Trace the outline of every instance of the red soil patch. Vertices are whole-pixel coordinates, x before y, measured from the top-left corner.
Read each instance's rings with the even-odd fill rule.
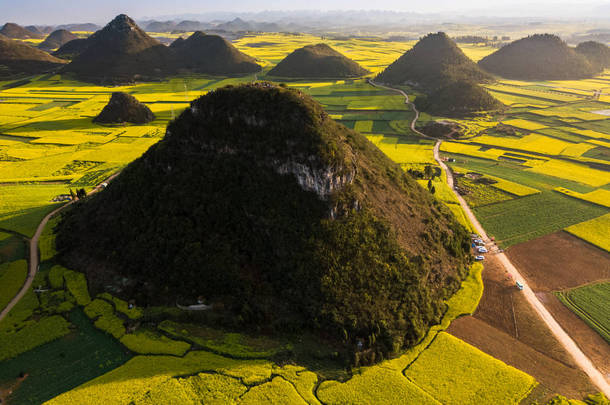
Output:
[[[545,306],[561,326],[568,333],[581,349],[591,360],[601,373],[610,379],[610,345],[595,331],[564,305],[551,293],[542,293],[537,295]]]
[[[565,232],[561,231],[510,247],[507,251],[507,255],[525,278],[532,289],[536,292],[547,292],[561,290],[575,287],[593,282],[610,278],[610,254],[588,243]]]
[[[558,393],[570,398],[582,398],[588,394],[596,391],[585,374],[551,358],[501,331],[474,317],[464,317],[454,321],[449,328],[450,333],[496,358],[531,375],[542,385],[546,388],[544,398],[537,398],[545,403],[548,398]]]
[[[574,363],[571,357],[562,347],[515,286],[513,280],[508,278],[503,268],[493,255],[487,255],[483,273],[484,289],[483,296],[474,315],[455,320],[448,329],[450,333],[498,359],[533,376],[543,386],[535,392],[536,398],[528,398],[544,402],[556,392],[571,398],[583,398],[586,394],[598,392],[587,376]]]

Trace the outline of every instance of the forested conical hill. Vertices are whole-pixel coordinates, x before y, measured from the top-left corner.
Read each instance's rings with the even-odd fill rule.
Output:
[[[479,61],[479,65],[487,71],[505,78],[521,80],[565,80],[591,77],[600,72],[585,57],[570,47],[556,35],[546,34],[535,34],[515,41],[503,47]]]
[[[0,33],[6,37],[16,39],[39,39],[44,38],[44,35],[39,33],[33,32],[17,24],[13,23],[7,23],[0,29]]]
[[[610,48],[606,45],[598,42],[592,41],[587,41],[579,44],[575,49],[576,52],[586,57],[589,62],[593,65],[593,67],[599,71],[603,71],[604,68],[610,67]]]
[[[22,42],[10,39],[0,35],[0,78],[6,78],[26,74],[36,74],[45,72],[60,68],[66,62],[62,60],[54,57],[43,51]]]
[[[70,41],[61,46],[61,47],[51,54],[54,56],[64,59],[72,59],[74,58],[86,50],[89,45],[88,38],[79,38]]]
[[[451,213],[364,137],[329,118],[319,103],[297,90],[261,83],[217,89],[198,99],[168,126],[165,137],[124,169],[106,189],[74,205],[63,216],[57,230],[57,248],[64,264],[86,272],[94,293],[110,285],[124,298],[135,298],[140,305],[175,304],[177,298],[186,303],[200,296],[229,313],[230,324],[295,331],[309,328],[351,346],[359,337],[379,353],[387,353],[415,343],[443,315],[444,301],[458,289],[470,262],[468,234]]]
[[[76,35],[67,30],[61,29],[52,32],[47,36],[43,42],[38,45],[39,49],[50,50],[56,49],[67,43],[78,38]]]
[[[395,84],[411,84],[429,90],[436,89],[458,81],[464,81],[479,83],[491,80],[491,76],[483,71],[459,49],[459,47],[443,32],[429,34],[419,40],[414,47],[406,52],[377,76],[376,80],[384,83]]]
[[[151,110],[145,105],[141,103],[132,95],[122,92],[114,92],[111,97],[108,103],[100,113],[100,114],[93,119],[93,122],[111,124],[126,123],[143,124],[152,121],[155,117]]]
[[[359,65],[359,64],[338,52],[326,44],[321,43],[314,45],[308,45],[302,48],[297,49],[287,56],[268,72],[269,76],[286,77],[299,78],[297,77],[312,78],[347,78],[364,76],[370,72]]]
[[[457,81],[433,91],[428,95],[416,97],[415,104],[418,109],[434,115],[453,117],[460,117],[478,111],[487,111],[496,110],[502,108],[503,104],[496,99],[483,87],[474,83],[463,81]]]
[[[261,70],[261,66],[256,63],[255,59],[238,50],[235,46],[223,38],[217,35],[207,35],[200,31],[196,31],[189,38],[181,41],[177,40],[172,43],[171,48],[179,65],[179,69],[184,69],[190,72],[194,72],[208,74],[241,74],[254,73]]]
[[[96,32],[86,40],[86,48],[80,53],[65,67],[64,72],[73,74],[79,79],[86,81],[109,84],[129,82],[138,79],[142,80],[159,78],[172,73],[172,59],[170,49],[148,35],[140,29],[132,19],[125,15],[119,15],[101,30]]]

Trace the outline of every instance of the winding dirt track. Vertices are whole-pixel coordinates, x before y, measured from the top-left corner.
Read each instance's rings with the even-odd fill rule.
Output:
[[[573,358],[575,362],[589,377],[595,386],[597,386],[606,396],[610,397],[610,386],[609,382],[558,323],[534,293],[517,269],[503,252],[499,252],[494,255],[506,270],[515,280],[519,280],[523,283],[524,287],[522,291],[526,299],[563,347]],[[485,231],[464,199],[454,190],[454,180],[453,175],[446,165],[440,158],[439,150],[442,140],[437,140],[434,149],[434,158],[446,173],[447,183],[457,198],[461,206],[475,228],[486,244],[491,242]],[[411,129],[416,133],[422,136],[431,139],[435,139],[422,133],[415,128],[416,123],[419,117],[419,112],[413,103],[410,102],[407,94],[403,91],[382,85],[369,81],[371,85],[397,92],[405,97],[405,103],[411,107],[415,113],[415,117],[411,123]]]
[[[39,264],[39,256],[38,245],[39,239],[48,221],[55,215],[73,203],[71,200],[69,203],[57,208],[45,216],[38,226],[34,235],[29,242],[29,271],[25,282],[21,289],[2,311],[0,313],[0,320],[1,322],[10,311],[23,297],[27,292],[31,286],[38,270]],[[87,194],[90,195],[100,191],[104,187],[98,186]],[[104,181],[108,183],[120,173],[116,173]]]

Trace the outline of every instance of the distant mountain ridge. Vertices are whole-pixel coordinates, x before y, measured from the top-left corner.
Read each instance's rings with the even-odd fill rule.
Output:
[[[71,51],[76,53],[72,62],[65,67],[64,72],[72,74],[82,80],[100,83],[124,83],[136,80],[154,80],[180,72],[194,72],[221,75],[225,74],[232,75],[254,73],[261,69],[254,59],[238,50],[229,42],[218,36],[196,32],[186,40],[176,41],[169,48],[142,31],[133,20],[125,15],[119,15],[101,30],[96,32],[84,41],[70,41],[55,53],[58,56],[69,55]]]
[[[20,41],[11,39],[0,34],[0,78],[9,78],[27,74],[38,74],[56,70],[65,64],[65,61],[52,56],[41,50],[33,47]]]
[[[45,36],[37,30],[39,32],[33,32],[17,24],[8,22],[0,30],[0,34],[1,34],[8,38],[17,39],[41,39]]]
[[[54,31],[47,36],[43,42],[38,45],[39,48],[45,50],[51,50],[56,49],[73,40],[79,37],[75,35],[68,31],[63,29],[59,29]]]

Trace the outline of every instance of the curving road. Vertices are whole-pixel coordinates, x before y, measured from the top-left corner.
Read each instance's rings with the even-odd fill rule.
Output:
[[[494,256],[498,259],[507,272],[516,280],[520,280],[524,286],[522,292],[526,299],[563,347],[573,358],[575,362],[589,377],[596,387],[608,397],[610,397],[610,385],[608,381],[585,354],[580,349],[574,341],[558,323],[534,293],[518,270],[503,252],[497,252]],[[441,159],[439,151],[442,140],[437,140],[434,149],[434,158],[444,171],[446,173],[447,183],[457,198],[462,208],[470,220],[474,227],[486,244],[491,243],[490,239],[472,211],[466,202],[458,192],[454,189],[454,179],[451,171]],[[369,80],[369,83],[374,86],[394,91],[399,93],[405,97],[405,103],[411,107],[415,113],[415,117],[411,123],[411,129],[416,133],[426,138],[435,139],[422,133],[415,128],[416,123],[419,117],[419,112],[413,103],[410,102],[408,96],[404,91],[375,83]]]
[[[46,225],[51,218],[62,210],[70,205],[75,201],[70,201],[69,203],[57,208],[45,216],[39,224],[33,236],[29,242],[29,251],[30,255],[29,260],[29,271],[25,282],[21,289],[2,311],[0,313],[0,320],[1,322],[10,311],[23,297],[27,292],[30,289],[39,267],[39,256],[38,245],[39,239]],[[99,186],[90,191],[88,195],[94,194],[105,187]],[[120,172],[111,176],[105,180],[106,184],[116,177]]]

